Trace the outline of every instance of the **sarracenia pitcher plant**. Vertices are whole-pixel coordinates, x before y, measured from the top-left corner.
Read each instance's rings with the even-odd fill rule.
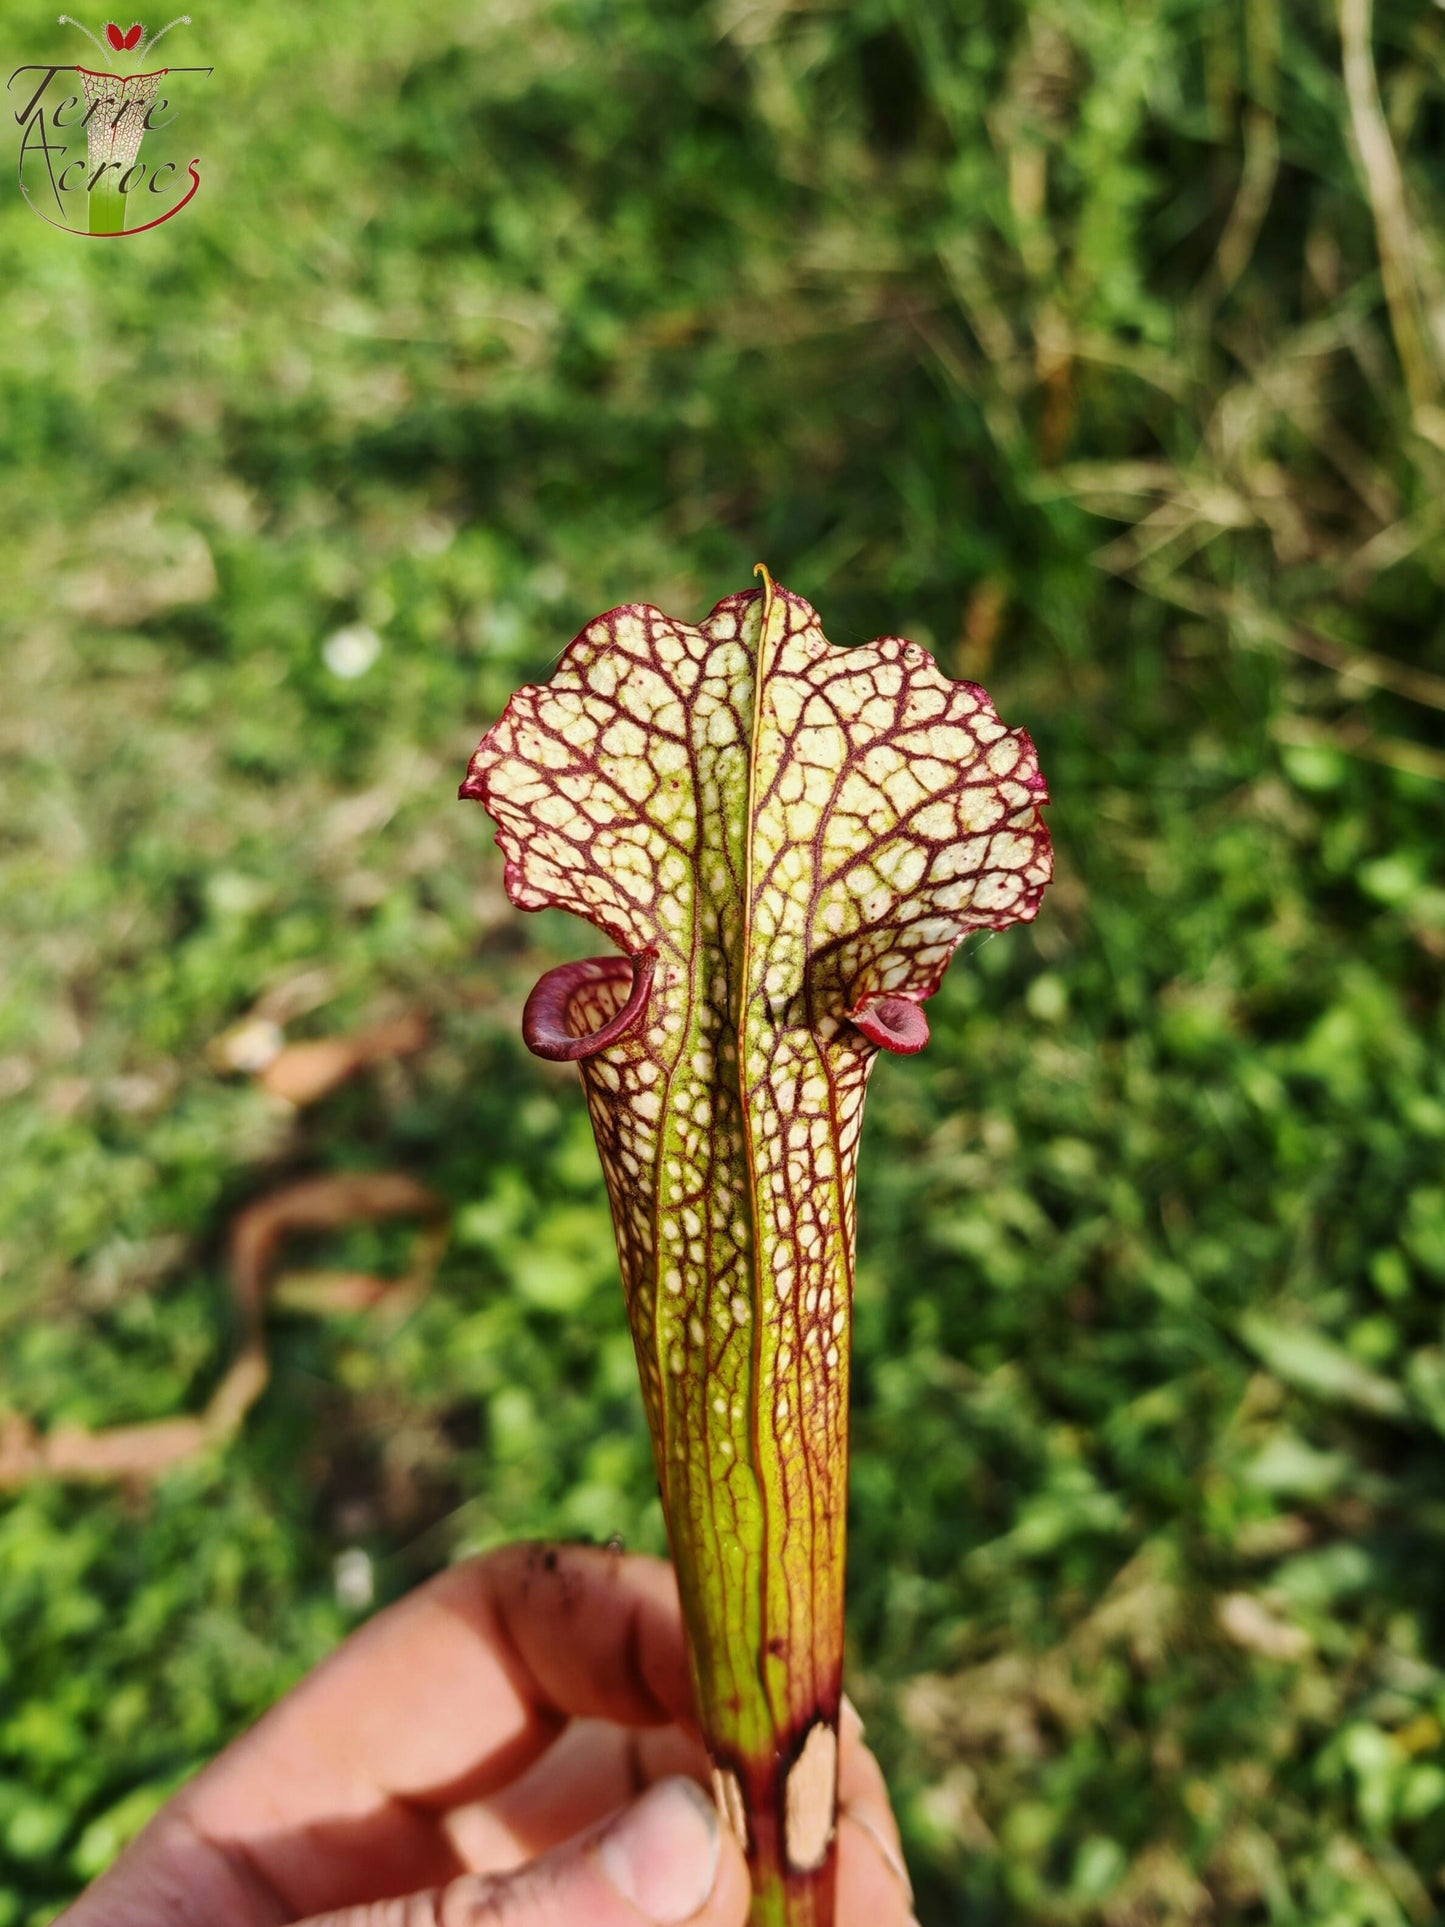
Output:
[[[105,71],[77,67],[86,104],[83,120],[87,138],[86,180],[90,235],[115,235],[125,232],[127,221],[127,192],[120,183],[130,182],[166,70],[125,72],[126,68],[139,67],[173,27],[191,24],[190,16],[181,15],[153,35],[139,21],[124,30],[114,21],[105,26],[103,39],[73,17],[61,14],[59,22],[78,28],[96,47],[106,63]]]
[[[495,818],[509,896],[521,908],[563,907],[597,926],[619,953],[548,971],[525,1006],[524,1039],[536,1054],[579,1063],[613,1209],[620,1264],[719,1803],[750,1859],[754,1927],[832,1927],[839,1708],[841,1693],[855,1167],[866,1081],[879,1048],[916,1053],[930,1035],[923,1009],[965,933],[1034,917],[1053,864],[1039,808],[1048,795],[1029,736],[1005,728],[981,687],[945,678],[923,648],[894,636],[846,650],[828,644],[813,608],[759,570],[763,588],[726,598],[696,627],[637,604],[598,617],[571,643],[549,685],[522,689],[478,747],[462,788]]]

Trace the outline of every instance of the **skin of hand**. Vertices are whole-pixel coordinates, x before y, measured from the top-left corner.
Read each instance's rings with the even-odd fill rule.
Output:
[[[174,1798],[56,1927],[477,1927],[745,1927],[750,1894],[743,1855],[703,1788],[709,1774],[696,1727],[675,1579],[666,1562],[590,1547],[515,1545],[455,1567],[378,1615]],[[838,1927],[916,1927],[899,1840],[881,1771],[862,1741],[862,1723],[845,1703],[840,1768]]]

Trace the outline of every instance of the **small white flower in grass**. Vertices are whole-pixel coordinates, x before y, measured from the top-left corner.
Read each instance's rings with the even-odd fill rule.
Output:
[[[281,1052],[285,1042],[284,1033],[274,1021],[257,1017],[244,1020],[225,1033],[218,1041],[215,1054],[227,1070],[256,1075],[265,1070]]]
[[[358,679],[369,671],[379,658],[382,648],[382,639],[375,630],[366,625],[351,625],[334,632],[324,643],[322,653],[327,667],[337,678],[348,681]]]
[[[374,1573],[371,1558],[365,1550],[360,1548],[349,1548],[336,1555],[333,1567],[334,1592],[338,1605],[345,1611],[362,1612],[371,1606],[374,1596]]]

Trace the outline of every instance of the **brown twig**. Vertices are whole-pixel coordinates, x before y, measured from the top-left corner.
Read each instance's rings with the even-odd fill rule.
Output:
[[[41,1478],[84,1481],[149,1481],[232,1437],[268,1383],[270,1367],[263,1318],[277,1258],[288,1233],[410,1215],[423,1220],[412,1267],[399,1281],[347,1273],[344,1290],[336,1290],[336,1274],[322,1274],[322,1289],[305,1308],[331,1310],[377,1304],[395,1318],[404,1316],[428,1288],[448,1239],[447,1208],[439,1195],[400,1172],[362,1172],[316,1177],[295,1182],[254,1202],[235,1220],[230,1247],[232,1285],[244,1332],[240,1350],[202,1414],[92,1432],[80,1427],[59,1427],[45,1434],[17,1415],[0,1418],[0,1490],[16,1488]]]

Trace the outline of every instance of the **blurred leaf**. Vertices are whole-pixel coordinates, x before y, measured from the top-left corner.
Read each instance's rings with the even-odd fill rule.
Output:
[[[1272,1372],[1295,1388],[1383,1417],[1398,1418],[1407,1416],[1410,1407],[1398,1384],[1367,1369],[1347,1352],[1308,1327],[1290,1325],[1253,1310],[1240,1318],[1239,1336]]]

